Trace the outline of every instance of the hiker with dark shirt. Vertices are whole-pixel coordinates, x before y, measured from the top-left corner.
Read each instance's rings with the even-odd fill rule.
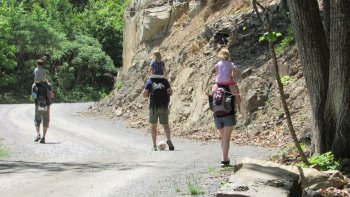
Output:
[[[157,152],[157,127],[158,121],[162,125],[167,139],[167,143],[171,151],[175,149],[173,144],[171,140],[171,134],[169,124],[169,111],[168,106],[170,101],[170,97],[172,94],[172,90],[169,83],[167,79],[163,78],[149,78],[146,82],[145,87],[143,91],[143,97],[149,98],[150,102],[149,109],[149,122],[151,125],[151,133],[153,145],[152,150]]]

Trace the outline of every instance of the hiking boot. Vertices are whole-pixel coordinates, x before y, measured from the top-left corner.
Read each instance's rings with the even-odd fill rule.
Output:
[[[34,140],[34,142],[38,142],[41,138],[40,134],[39,136],[38,134]]]
[[[152,151],[157,151],[157,146],[153,146],[152,149]]]
[[[172,141],[171,140],[167,140],[167,143],[169,147],[169,150],[173,151],[175,149],[173,143],[172,145]]]
[[[230,167],[231,165],[230,164],[230,160],[226,161],[221,161],[221,167]]]
[[[40,143],[45,143],[45,137],[43,137],[42,139],[41,137]]]

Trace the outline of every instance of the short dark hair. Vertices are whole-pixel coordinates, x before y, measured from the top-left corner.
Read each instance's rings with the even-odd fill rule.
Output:
[[[39,59],[35,62],[39,65],[43,65],[44,63],[45,62],[41,59]]]

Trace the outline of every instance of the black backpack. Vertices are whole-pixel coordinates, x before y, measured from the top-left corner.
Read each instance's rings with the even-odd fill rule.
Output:
[[[153,108],[168,107],[169,101],[170,101],[170,97],[168,93],[167,88],[162,82],[163,81],[152,81],[152,89],[150,95],[150,107]]]
[[[209,102],[210,108],[214,113],[214,115],[219,116],[224,116],[232,113],[233,110],[234,112],[234,95],[231,94],[231,92],[227,91],[223,88],[221,88],[219,87],[214,93],[213,95],[209,97]]]
[[[36,93],[36,97],[35,101],[40,107],[44,107],[50,105],[51,103],[49,95],[49,90],[48,86],[41,84],[37,84],[34,88],[33,92]]]

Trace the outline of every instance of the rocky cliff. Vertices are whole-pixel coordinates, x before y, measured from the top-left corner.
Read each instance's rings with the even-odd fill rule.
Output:
[[[214,81],[215,73],[214,65],[218,62],[216,55],[219,49],[223,47],[229,48],[232,60],[238,67],[238,80],[243,100],[242,107],[242,115],[238,115],[239,122],[234,130],[245,131],[237,133],[234,137],[237,143],[276,145],[284,144],[290,140],[285,122],[271,63],[266,43],[258,41],[260,36],[264,33],[260,22],[256,16],[249,1],[241,0],[184,0],[162,1],[132,0],[125,13],[124,42],[124,49],[123,53],[124,63],[117,80],[121,85],[120,89],[115,89],[109,96],[92,107],[91,111],[109,116],[111,118],[122,118],[127,120],[133,127],[148,128],[147,119],[148,101],[141,95],[146,78],[152,50],[159,49],[169,71],[168,78],[174,91],[170,105],[170,114],[171,127],[176,135],[197,138],[206,140],[217,139],[218,135],[214,131],[212,115],[208,105],[207,94]],[[289,106],[292,112],[294,123],[300,135],[307,131],[310,126],[310,116],[307,92],[296,48],[291,44],[278,58],[281,76],[288,76],[285,86]],[[273,17],[272,22],[274,30],[286,35],[289,24],[288,16],[271,0],[266,0],[261,2],[270,9]]]

